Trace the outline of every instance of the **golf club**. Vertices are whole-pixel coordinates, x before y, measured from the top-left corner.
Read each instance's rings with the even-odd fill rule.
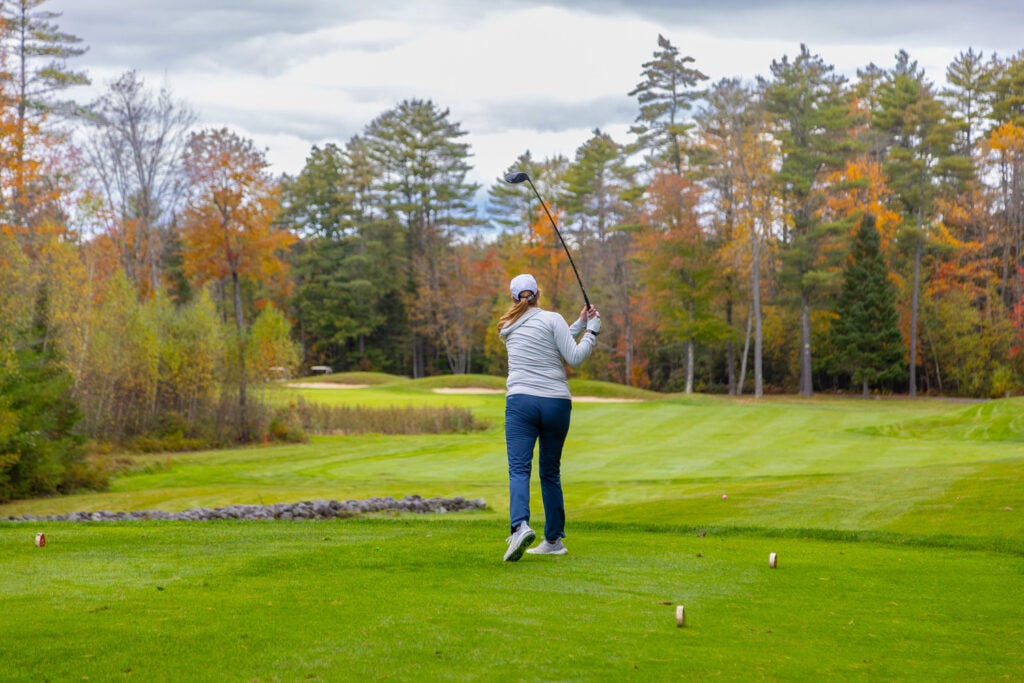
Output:
[[[563,247],[571,265],[578,282],[588,310],[590,309],[590,302],[579,274],[565,241],[560,232],[551,214],[529,176],[526,172],[520,171],[513,171],[505,175],[504,180],[510,184],[519,184],[525,181],[529,184],[548,217]]]

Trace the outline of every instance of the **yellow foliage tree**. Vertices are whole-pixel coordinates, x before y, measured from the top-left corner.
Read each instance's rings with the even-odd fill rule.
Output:
[[[280,209],[278,184],[270,174],[264,153],[256,149],[253,143],[225,129],[207,130],[191,135],[184,155],[184,167],[190,190],[183,226],[182,238],[185,273],[200,285],[210,281],[229,282],[232,289],[235,323],[238,339],[239,435],[244,441],[250,438],[246,413],[246,393],[247,381],[245,339],[246,327],[242,293],[243,280],[254,284],[282,282],[286,272],[285,251],[297,238],[274,223]]]

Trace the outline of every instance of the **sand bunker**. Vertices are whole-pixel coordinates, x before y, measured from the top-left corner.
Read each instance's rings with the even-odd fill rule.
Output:
[[[610,397],[578,396],[574,396],[572,401],[580,403],[630,403],[643,402],[643,399],[618,398]]]
[[[433,389],[433,393],[446,394],[505,394],[505,389],[498,389],[479,387],[462,387],[460,388],[437,388]]]
[[[451,387],[447,388],[436,388],[432,390],[434,393],[455,395],[460,394],[504,394],[506,389],[499,389],[483,387]],[[365,388],[372,385],[360,384],[348,384],[325,382],[292,382],[286,386],[298,388],[329,389],[356,389]],[[630,403],[643,402],[643,399],[585,396],[574,396],[573,401],[579,403]]]
[[[500,389],[494,389],[479,387],[466,387],[462,388],[437,388],[432,390],[436,393],[443,394],[504,394],[506,390]],[[580,403],[623,403],[642,402],[641,399],[618,398],[610,397],[578,396],[574,396],[572,401]]]

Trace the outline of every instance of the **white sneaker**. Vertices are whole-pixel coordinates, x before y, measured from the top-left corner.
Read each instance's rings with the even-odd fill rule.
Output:
[[[564,555],[568,552],[560,537],[553,542],[550,542],[545,539],[535,548],[529,548],[526,552],[530,554],[541,554]]]
[[[530,528],[526,522],[522,522],[507,540],[508,548],[504,555],[504,561],[509,562],[514,562],[519,560],[522,556],[524,551],[535,541],[536,533]]]

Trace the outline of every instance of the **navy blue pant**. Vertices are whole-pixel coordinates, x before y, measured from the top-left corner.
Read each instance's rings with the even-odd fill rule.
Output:
[[[530,477],[535,444],[539,441],[539,474],[545,518],[544,537],[551,541],[564,537],[565,515],[563,496],[560,479],[560,463],[563,446],[569,429],[572,404],[570,399],[546,398],[514,393],[506,398],[505,427],[509,474],[511,530],[515,529],[521,522],[528,522],[530,517]]]

